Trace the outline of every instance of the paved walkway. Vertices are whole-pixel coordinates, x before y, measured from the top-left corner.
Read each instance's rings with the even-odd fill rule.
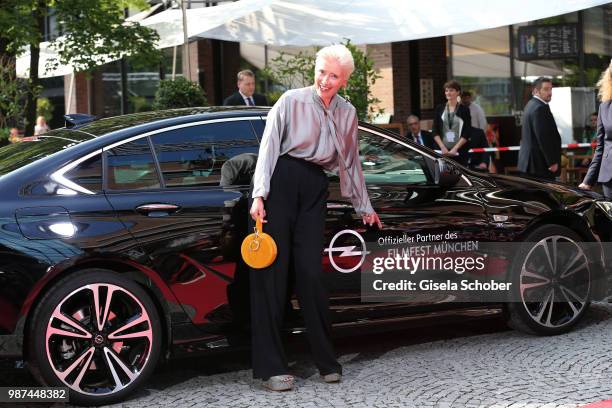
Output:
[[[274,393],[261,389],[260,384],[251,380],[247,354],[221,359],[223,366],[218,373],[207,367],[208,360],[204,359],[184,365],[175,363],[159,371],[143,392],[118,407],[188,407],[192,406],[225,407],[403,407],[477,407],[514,408],[523,407],[568,408],[612,399],[612,304],[598,304],[593,306],[583,322],[572,333],[554,337],[535,337],[504,329],[499,319],[448,327],[361,336],[357,339],[339,341],[338,349],[344,368],[343,383],[335,385],[323,383],[308,359],[307,350],[293,350],[292,355],[298,357],[291,369],[299,377],[296,390],[283,393]]]

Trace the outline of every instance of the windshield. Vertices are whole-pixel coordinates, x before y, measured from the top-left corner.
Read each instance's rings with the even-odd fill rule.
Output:
[[[50,132],[31,141],[22,141],[0,148],[0,175],[4,175],[28,164],[48,156],[71,146],[76,145],[93,137],[85,133],[66,130],[63,129]]]

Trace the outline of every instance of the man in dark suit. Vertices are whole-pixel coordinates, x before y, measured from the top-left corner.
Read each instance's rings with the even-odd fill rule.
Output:
[[[436,146],[430,131],[421,130],[420,122],[419,118],[415,115],[409,115],[407,119],[408,130],[405,135],[405,138],[417,144],[422,145],[431,149],[435,150]]]
[[[237,83],[238,91],[229,96],[224,100],[223,105],[228,106],[238,106],[242,105],[253,106],[269,106],[265,96],[260,94],[255,93],[255,74],[250,70],[242,70],[237,75]]]
[[[560,173],[561,146],[561,139],[552,113],[548,104],[552,96],[552,81],[548,78],[540,77],[534,83],[533,96],[525,106],[522,119],[522,136],[520,146],[518,162],[518,170],[529,175],[552,180]]]
[[[487,152],[481,152],[477,153],[470,153],[469,158],[469,168],[479,171],[488,171],[488,166],[490,161],[491,153]],[[480,128],[472,126],[470,130],[469,148],[486,148],[490,147],[484,131]]]

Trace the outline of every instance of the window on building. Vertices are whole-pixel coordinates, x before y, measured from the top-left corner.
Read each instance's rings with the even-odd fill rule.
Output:
[[[515,59],[514,66],[515,76],[514,80],[517,109],[521,110],[531,97],[532,93],[532,84],[534,80],[541,76],[552,78],[554,86],[580,86],[578,56],[570,58],[558,58],[521,60],[519,57],[519,48],[520,44],[519,31],[521,27],[534,25],[541,26],[549,25],[572,24],[578,23],[578,12],[572,12],[567,14],[529,22],[517,24],[513,26],[514,39],[514,51]]]
[[[127,100],[128,104],[127,113],[132,113],[143,112],[152,110],[152,105],[159,85],[160,77],[160,67],[158,62],[144,64],[142,63],[137,64],[130,58],[126,58],[127,78],[127,87],[128,93]]]
[[[121,115],[121,74],[119,61],[115,61],[101,66],[96,70],[94,78],[94,86],[93,91],[96,98],[94,102],[95,106],[94,111],[102,117],[109,117]]]
[[[165,79],[172,79],[172,74],[174,73],[176,78],[178,76],[183,76],[182,60],[183,52],[182,53],[183,47],[181,46],[166,48],[162,50],[162,68],[164,75]]]
[[[462,89],[472,92],[474,101],[482,107],[487,115],[510,114],[512,104],[511,95],[509,34],[508,26],[452,36],[452,62],[453,78],[460,82]]]
[[[612,4],[607,4],[601,6],[583,10],[584,32],[585,74],[585,86],[595,86],[600,76],[602,71],[606,69],[609,64],[612,57]]]

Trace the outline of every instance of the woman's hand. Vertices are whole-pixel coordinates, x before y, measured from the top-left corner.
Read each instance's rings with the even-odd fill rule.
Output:
[[[449,152],[448,150],[448,156],[452,157],[457,156],[458,156],[458,148],[456,144]]]
[[[442,155],[447,156],[449,154],[449,150],[443,145],[441,146],[440,147],[441,153]]]
[[[253,202],[250,210],[250,214],[253,220],[257,221],[257,219],[261,219],[262,223],[266,223],[267,221],[265,220],[266,212],[264,207],[264,203],[262,197],[254,197]]]
[[[581,183],[578,187],[581,189],[587,190],[591,190],[592,186],[587,184],[583,182],[584,183]]]
[[[376,212],[372,212],[374,213],[366,214],[362,214],[362,219],[365,226],[367,224],[371,226],[374,224],[377,225],[379,229],[383,229],[383,225],[378,216]]]

